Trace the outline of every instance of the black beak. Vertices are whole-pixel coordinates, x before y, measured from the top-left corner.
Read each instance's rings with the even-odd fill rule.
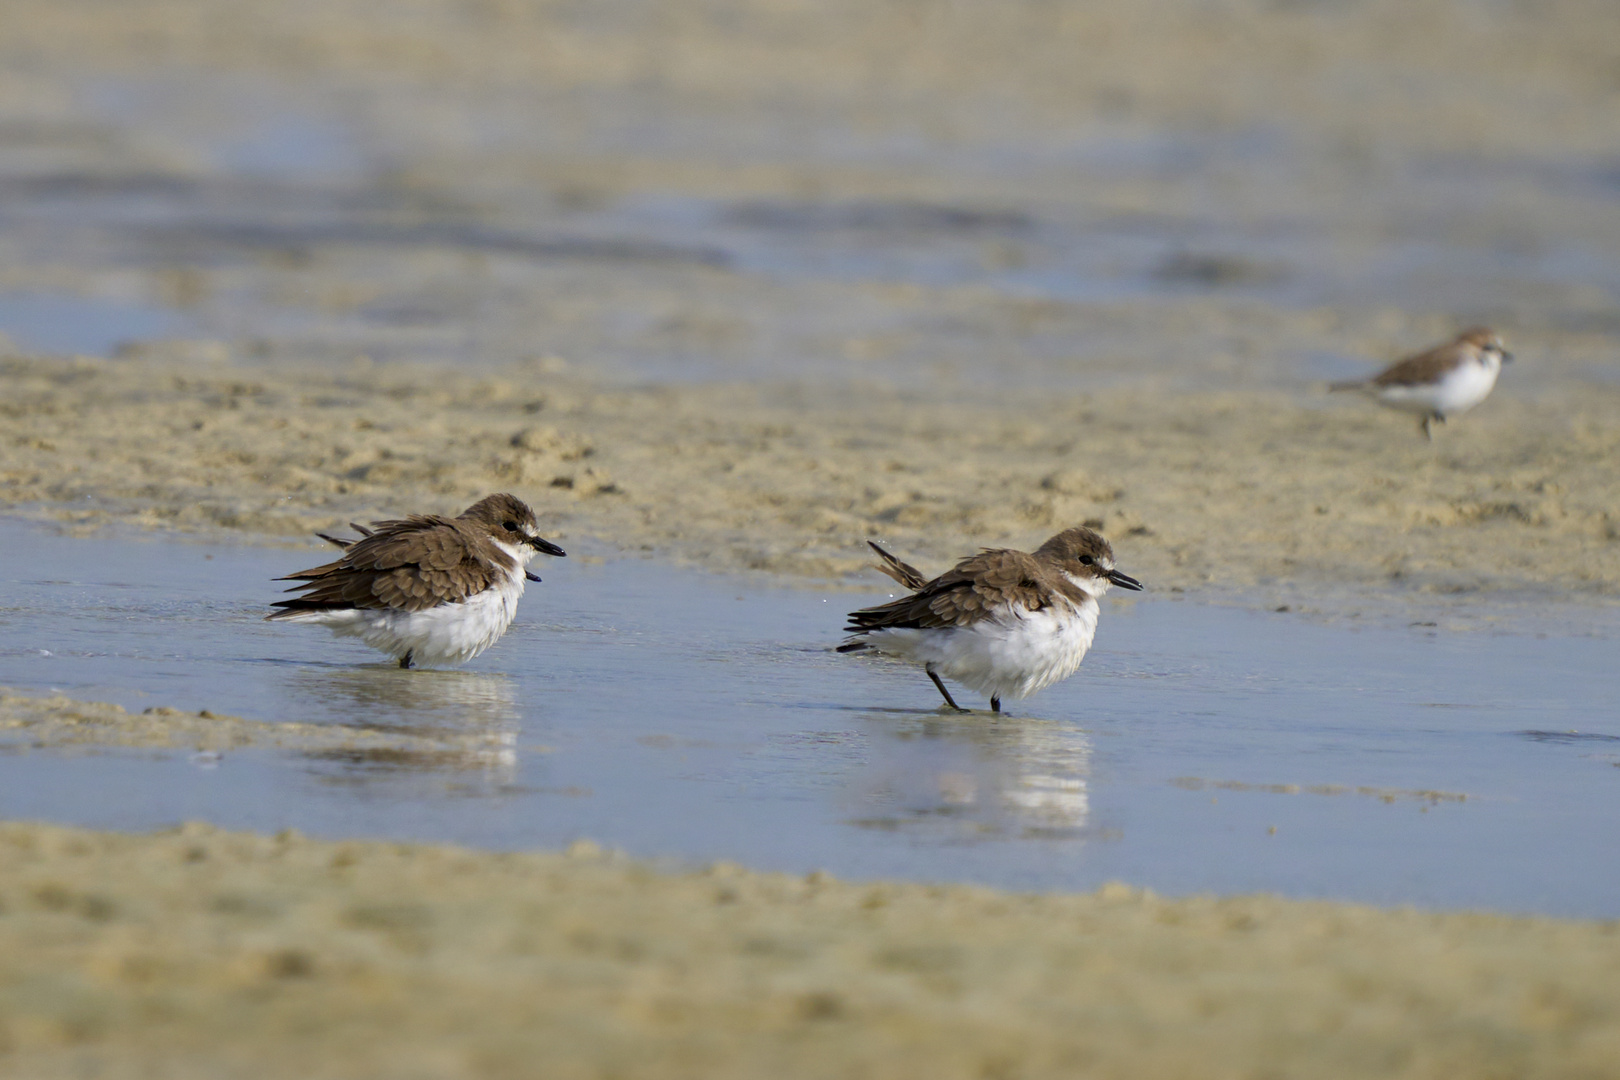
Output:
[[[1105,577],[1112,584],[1131,591],[1143,591],[1143,585],[1136,579],[1116,570],[1108,570]]]
[[[556,545],[542,538],[536,536],[526,538],[527,542],[539,552],[548,555],[558,557],[566,557],[566,552]]]
[[[1501,362],[1504,364],[1512,362],[1514,359],[1513,354],[1505,350],[1501,350]]]

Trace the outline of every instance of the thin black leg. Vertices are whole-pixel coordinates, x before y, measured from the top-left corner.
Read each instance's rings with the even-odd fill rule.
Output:
[[[402,669],[410,669],[413,665],[413,650],[408,650],[406,654],[399,660],[399,667]]]
[[[944,698],[949,707],[958,711],[964,711],[955,702],[931,664],[924,667],[927,673]]]
[[[1001,705],[999,696],[991,696],[991,708],[993,713],[1001,713]]]

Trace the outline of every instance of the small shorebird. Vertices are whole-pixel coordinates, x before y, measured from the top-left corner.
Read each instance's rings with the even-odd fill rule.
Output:
[[[870,649],[921,664],[950,707],[959,709],[941,679],[941,674],[989,696],[992,711],[1000,713],[1002,697],[1022,698],[1065,678],[1077,670],[1094,637],[1100,610],[1098,601],[1111,584],[1140,592],[1141,583],[1115,569],[1112,548],[1100,534],[1079,526],[1057,534],[1032,553],[1006,549],[985,549],[931,580],[869,540],[883,562],[878,568],[912,591],[907,597],[849,614],[851,639],[837,648],[840,653]]]
[[[1486,328],[1472,328],[1458,335],[1453,341],[1399,361],[1368,380],[1330,383],[1330,391],[1361,390],[1388,407],[1420,414],[1422,431],[1431,441],[1433,421],[1445,422],[1449,415],[1460,415],[1482,402],[1492,391],[1503,364],[1512,361],[1499,336]]]
[[[494,494],[473,505],[456,518],[428,515],[374,522],[371,528],[353,524],[362,537],[353,540],[317,534],[345,551],[339,560],[277,579],[302,582],[288,590],[304,594],[272,605],[279,608],[266,619],[324,625],[340,636],[353,636],[397,659],[401,668],[459,663],[474,657],[499,640],[511,622],[527,580],[540,581],[525,568],[537,552],[562,558],[566,552],[538,535],[535,516],[530,508],[511,494]]]

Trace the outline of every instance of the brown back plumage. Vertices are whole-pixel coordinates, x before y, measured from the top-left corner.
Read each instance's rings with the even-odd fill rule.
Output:
[[[1500,340],[1493,331],[1482,327],[1474,327],[1463,332],[1450,341],[1399,361],[1367,380],[1334,383],[1329,386],[1333,390],[1363,389],[1370,387],[1381,387],[1421,385],[1433,382],[1458,363],[1459,359],[1470,357],[1479,350],[1494,344],[1500,349]]]
[[[921,581],[921,573],[873,545],[888,565],[879,569],[916,591],[889,603],[851,613],[846,631],[856,633],[885,629],[966,626],[986,618],[995,617],[1016,606],[1028,611],[1040,610],[1060,598],[1078,605],[1088,596],[1062,572],[1090,573],[1100,564],[1112,568],[1112,551],[1106,541],[1090,529],[1070,529],[1051,538],[1034,554],[1008,549],[987,549],[958,563],[955,567],[931,581]],[[1083,555],[1095,561],[1083,565],[1074,561]]]
[[[489,538],[507,520],[533,525],[533,511],[511,495],[494,495],[480,501],[456,518],[419,514],[402,519],[373,522],[370,529],[355,527],[365,535],[353,542],[323,537],[345,549],[341,559],[277,579],[302,582],[287,591],[302,591],[302,596],[276,603],[270,620],[313,610],[372,609],[424,610],[445,603],[460,602],[489,588],[518,565]]]

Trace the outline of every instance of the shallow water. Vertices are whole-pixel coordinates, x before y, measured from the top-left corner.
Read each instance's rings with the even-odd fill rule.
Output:
[[[122,346],[150,338],[175,336],[187,325],[177,312],[157,306],[82,296],[42,293],[0,293],[0,333],[22,350],[93,356],[111,356]]]
[[[432,122],[387,122],[349,96],[274,78],[187,70],[87,81],[77,89],[78,122],[31,125],[15,140],[0,132],[0,247],[16,267],[49,266],[92,296],[138,284],[164,323],[120,323],[120,337],[217,339],[240,359],[346,359],[354,355],[473,367],[557,352],[607,378],[681,380],[884,377],[901,383],[940,375],[1018,387],[1081,386],[1147,374],[1163,345],[1066,321],[1060,334],[1040,330],[1042,304],[1227,304],[1239,309],[1394,308],[1582,331],[1613,332],[1620,259],[1593,222],[1612,218],[1617,191],[1610,164],[1577,156],[1452,158],[1399,155],[1353,180],[1323,144],[1262,125],[1204,132],[1100,127],[1092,138],[942,141],[813,124],[814,139],[789,122],[742,129],[705,115],[649,115],[650,101],[605,98],[592,104],[586,133],[551,130],[528,103],[437,99]],[[540,160],[639,160],[662,152],[712,161],[777,161],[784,170],[838,168],[951,178],[939,194],[758,196],[673,183],[628,191],[493,183],[476,164],[494,150]],[[1239,344],[1250,377],[1296,385],[1353,375],[1388,357],[1336,357],[1326,365]],[[465,188],[399,180],[412,164],[441,162],[446,138],[465,145]],[[41,326],[17,336],[26,348],[101,353],[112,347]],[[1124,210],[1104,193],[1121,190],[1152,209]],[[106,311],[56,320],[90,328]],[[1223,359],[1214,380],[1229,384],[1232,363]],[[904,298],[908,290],[931,293],[925,306]]]
[[[240,358],[352,356],[464,366],[502,364],[549,349],[584,347],[549,323],[535,324],[532,297],[568,293],[559,282],[586,283],[596,293],[632,282],[637,290],[697,289],[695,275],[724,273],[723,285],[709,284],[698,314],[570,312],[592,324],[590,369],[612,379],[687,381],[884,377],[904,382],[941,373],[937,320],[882,298],[897,288],[946,289],[1009,302],[1145,304],[1194,300],[1295,309],[1401,306],[1456,312],[1459,319],[1535,318],[1572,329],[1612,330],[1611,308],[1593,311],[1566,296],[1620,292],[1620,261],[1575,237],[1522,251],[1421,226],[1372,244],[1348,222],[1319,219],[1227,223],[1214,216],[1114,216],[1060,204],[829,200],[802,202],[651,195],[580,206],[522,203],[471,210],[352,179],[334,185],[244,168],[222,176],[2,183],[19,252],[35,255],[29,236],[71,237],[93,291],[101,267],[112,265],[235,283],[197,286],[183,308],[77,302],[69,297],[8,301],[0,324],[26,349],[104,354],[128,340],[198,337],[223,342]],[[1093,330],[1047,340],[1035,332],[1020,350],[993,349],[975,336],[970,358],[949,360],[954,377],[1015,387],[1089,386],[1107,380],[1082,359],[1141,349]],[[1292,385],[1362,372],[1370,358],[1338,357],[1324,370],[1287,354],[1265,369]],[[482,279],[476,291],[437,278],[445,260],[464,260]],[[1438,197],[1414,181],[1406,214],[1423,220]],[[893,341],[900,334],[919,338],[874,360],[860,343]],[[1488,172],[1467,181],[1488,202],[1499,178]],[[760,292],[796,296],[782,311],[758,306]],[[342,272],[329,282],[294,268],[331,264]],[[341,298],[355,289],[378,297],[362,304]],[[701,337],[711,319],[722,346]]]
[[[1287,895],[1612,917],[1620,913],[1620,847],[1611,824],[1620,796],[1620,730],[1608,671],[1620,627],[1583,617],[1584,637],[1317,625],[1292,615],[1208,607],[1155,596],[1105,610],[1098,645],[1077,676],[996,717],[939,713],[931,685],[912,668],[832,653],[844,610],[885,596],[784,590],[759,579],[705,575],[638,561],[548,561],[504,641],[460,672],[402,671],[321,630],[262,622],[274,575],[303,567],[316,553],[137,539],[70,539],[12,520],[0,523],[0,685],[141,707],[163,705],[276,719],[487,735],[486,750],[456,754],[231,752],[218,759],[186,752],[45,750],[0,754],[0,815],[136,830],[198,817],[231,827],[454,841],[494,848],[556,847],[582,836],[644,856],[873,877],[971,881],[1018,888],[1085,889],[1116,878],[1170,893],[1273,891]]]

